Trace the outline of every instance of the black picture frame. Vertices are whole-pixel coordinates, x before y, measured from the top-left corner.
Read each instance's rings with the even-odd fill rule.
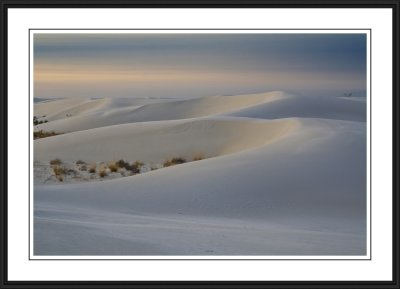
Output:
[[[400,0],[305,0],[254,0],[248,1],[240,0],[218,1],[198,0],[194,1],[174,0],[159,1],[155,0],[102,0],[69,0],[31,0],[0,0],[1,17],[2,22],[1,33],[1,75],[0,82],[1,92],[0,105],[1,109],[0,128],[1,132],[0,177],[1,190],[0,239],[1,244],[0,267],[0,288],[307,288],[400,288],[399,223],[399,214],[400,206],[398,193],[400,192],[399,181],[399,113],[400,109],[399,100],[400,93],[399,88],[400,70],[399,54]],[[392,10],[393,22],[393,33],[392,37],[393,49],[393,82],[392,109],[393,117],[392,121],[393,129],[392,133],[393,141],[393,161],[392,165],[393,175],[392,193],[393,227],[393,235],[392,281],[332,281],[328,280],[320,281],[197,281],[94,281],[16,281],[8,279],[8,208],[8,163],[9,159],[8,152],[8,95],[7,78],[8,70],[8,12],[9,8],[56,8],[60,9],[67,8],[207,8],[322,8],[326,9],[341,8],[388,8]]]

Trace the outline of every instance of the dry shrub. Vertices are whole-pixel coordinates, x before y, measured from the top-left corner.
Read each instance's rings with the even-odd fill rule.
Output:
[[[60,159],[56,158],[58,159],[54,159],[50,161],[50,165],[61,165],[61,163],[62,163]]]
[[[118,166],[120,168],[125,168],[126,170],[129,165],[129,163],[124,161],[124,160],[121,159],[115,163],[117,167]]]
[[[87,163],[81,160],[79,160],[75,162],[77,163],[75,164],[80,165],[84,165]]]
[[[143,163],[139,161],[135,161],[134,163],[130,164],[127,162],[121,159],[122,160],[117,161],[116,164],[119,168],[124,168],[129,171],[132,171],[133,174],[137,174],[140,173],[140,168],[144,165]]]
[[[135,174],[140,173],[140,171],[141,167],[145,164],[144,163],[137,161],[136,161],[130,166],[130,170]]]
[[[58,165],[53,165],[52,167],[53,171],[56,176],[60,176],[66,173],[66,172],[65,168]]]
[[[99,175],[101,178],[105,178],[103,177],[107,176],[107,174],[105,170],[103,169],[99,171]]]
[[[108,164],[108,168],[109,168],[111,172],[117,172],[119,167],[118,167],[116,163],[110,163]]]
[[[96,164],[92,164],[89,169],[89,173],[95,173],[96,171],[97,164],[96,166]]]
[[[57,133],[53,131],[47,132],[42,130],[38,130],[40,131],[37,131],[33,133],[34,139],[38,139],[43,138],[54,136],[61,134],[62,133]]]
[[[175,157],[169,160],[166,160],[163,165],[165,167],[174,166],[172,165],[182,164],[186,162],[186,159],[179,157]]]

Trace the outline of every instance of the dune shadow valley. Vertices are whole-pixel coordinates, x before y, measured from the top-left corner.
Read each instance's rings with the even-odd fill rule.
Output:
[[[151,256],[178,258],[184,256],[222,258],[264,256],[268,258],[279,256],[365,256],[367,252],[367,151],[366,98],[357,96],[312,96],[288,93],[283,91],[268,91],[263,93],[209,96],[187,98],[157,97],[139,98],[117,97],[36,99],[33,105],[33,254],[38,257],[55,256],[129,256],[133,258]]]

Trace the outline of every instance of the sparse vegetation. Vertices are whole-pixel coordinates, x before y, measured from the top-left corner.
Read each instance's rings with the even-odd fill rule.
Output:
[[[120,168],[124,168],[129,171],[130,171],[134,174],[136,174],[140,173],[140,169],[145,164],[139,161],[137,161],[133,162],[135,163],[129,164],[130,163],[125,161],[121,159],[115,163],[116,166]]]
[[[111,172],[118,172],[118,168],[119,168],[114,161],[113,163],[109,163],[108,168],[109,168]]]
[[[117,167],[118,166],[120,168],[124,168],[128,170],[129,164],[129,163],[124,161],[124,160],[121,159],[115,163]]]
[[[101,178],[105,178],[103,177],[107,176],[107,174],[105,170],[106,169],[103,169],[99,171],[99,175]]]
[[[34,133],[34,139],[38,139],[43,138],[54,136],[61,134],[62,133],[57,133],[53,131],[45,132],[47,131],[40,130],[35,132]]]
[[[52,167],[53,171],[56,176],[60,176],[66,173],[66,172],[65,168],[59,165],[53,165]]]
[[[164,167],[167,167],[179,164],[182,164],[186,162],[187,161],[183,158],[179,157],[175,157],[169,160],[166,160],[163,164]]]
[[[166,160],[163,164],[145,163],[137,160],[131,163],[121,159],[118,161],[103,161],[89,164],[82,160],[81,159],[73,162],[69,161],[63,161],[58,158],[53,159],[48,162],[50,169],[51,179],[61,182],[66,182],[84,180],[86,181],[103,179],[108,176],[106,179],[119,177],[125,177],[156,170],[164,167],[168,167],[185,163],[188,161],[183,157],[175,157]],[[197,161],[204,159],[204,155],[199,153],[194,155],[189,161]]]
[[[130,169],[132,172],[132,173],[136,174],[140,173],[140,170],[143,165],[144,165],[144,163],[137,161],[136,161],[131,165]]]
[[[97,166],[98,165],[94,164],[92,165],[91,165],[89,169],[89,173],[95,173],[96,172],[96,168]]]
[[[47,123],[49,121],[47,120],[39,120],[35,115],[33,118],[33,123],[34,125],[38,125],[43,123]],[[43,117],[45,117],[44,115]]]
[[[57,159],[50,160],[50,165],[61,165],[62,161],[60,159],[56,158]]]

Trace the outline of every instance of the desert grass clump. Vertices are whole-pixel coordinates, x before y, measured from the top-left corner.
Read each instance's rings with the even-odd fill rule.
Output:
[[[163,164],[164,167],[174,166],[175,165],[182,164],[186,162],[186,159],[179,157],[175,157],[169,160],[166,160]]]
[[[105,170],[106,169],[103,169],[99,171],[99,175],[101,178],[105,178],[103,177],[107,176],[107,174]]]
[[[202,154],[198,154],[193,157],[193,161],[197,161],[202,160],[204,159],[204,155]]]
[[[84,165],[87,163],[81,160],[79,160],[75,162],[77,163],[75,164],[80,165]]]
[[[140,173],[140,171],[141,167],[145,164],[139,161],[135,161],[130,167],[130,170],[135,174]]]
[[[62,161],[60,159],[56,158],[57,159],[50,160],[50,165],[57,165],[57,166],[61,165]]]
[[[129,163],[124,161],[124,160],[121,159],[114,164],[120,168],[124,168],[128,170],[127,167],[129,167]]]
[[[111,172],[118,172],[118,168],[120,168],[115,164],[117,163],[109,163],[108,165],[108,169],[109,168]]]
[[[57,133],[53,131],[48,132],[46,131],[40,130],[38,131],[37,131],[33,133],[34,139],[35,140],[37,139],[49,137],[58,135],[61,133]]]
[[[66,172],[65,168],[59,165],[53,165],[52,168],[55,176],[56,176],[59,180],[61,176],[62,178],[62,175],[66,173]]]
[[[121,168],[125,168],[127,171],[131,171],[133,174],[137,174],[140,173],[140,168],[145,164],[139,161],[135,161],[134,163],[130,164],[130,163],[125,161],[121,159],[115,163],[117,167]]]
[[[37,125],[41,124],[46,123],[49,121],[47,120],[39,120],[35,115],[33,118],[33,125]],[[44,115],[43,118],[45,117]]]
[[[92,165],[91,165],[89,169],[89,173],[95,173],[96,172],[96,168],[97,166],[98,165],[94,164]]]

